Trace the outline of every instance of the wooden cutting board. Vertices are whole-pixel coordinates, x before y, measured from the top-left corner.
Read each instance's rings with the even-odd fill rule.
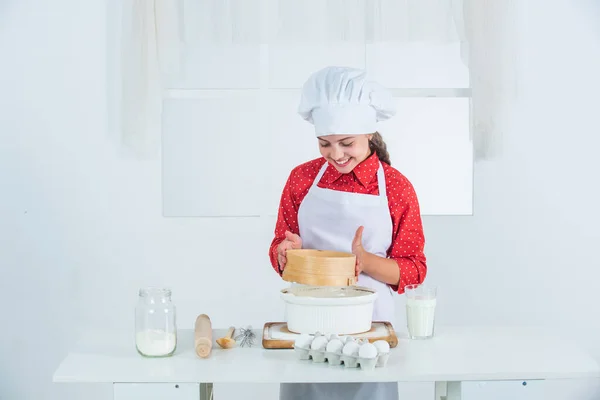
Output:
[[[294,333],[289,331],[285,322],[269,322],[264,325],[262,343],[263,347],[267,349],[292,349],[296,338],[300,334]],[[384,340],[388,342],[391,348],[397,347],[398,339],[390,322],[373,321],[371,331],[358,334],[350,335],[358,339],[366,338],[371,342],[378,340]]]

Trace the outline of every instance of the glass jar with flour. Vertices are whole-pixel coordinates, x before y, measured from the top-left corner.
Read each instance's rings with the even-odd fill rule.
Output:
[[[148,357],[164,357],[172,355],[176,348],[177,341],[176,310],[174,305],[171,300],[171,293],[170,289],[150,287],[140,289],[138,301],[135,311],[135,339],[137,351],[142,355]]]

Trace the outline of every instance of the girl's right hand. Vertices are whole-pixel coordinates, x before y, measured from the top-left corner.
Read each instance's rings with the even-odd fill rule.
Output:
[[[279,267],[281,271],[283,271],[287,262],[286,253],[288,249],[302,249],[302,241],[299,235],[286,231],[285,234],[286,238],[278,245],[277,250]]]

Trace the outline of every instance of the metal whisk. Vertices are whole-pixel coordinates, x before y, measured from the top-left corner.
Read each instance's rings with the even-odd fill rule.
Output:
[[[241,333],[235,337],[236,342],[240,341],[239,342],[241,347],[245,347],[246,346],[251,347],[254,345],[254,341],[256,337],[255,333],[252,331],[251,326],[246,327],[248,328],[241,328],[240,331]]]

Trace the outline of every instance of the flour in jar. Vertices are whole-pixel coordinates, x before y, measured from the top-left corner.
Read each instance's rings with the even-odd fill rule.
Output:
[[[176,333],[168,332],[161,330],[144,330],[136,333],[136,346],[139,352],[147,356],[163,356],[170,355],[175,349],[177,340]]]

